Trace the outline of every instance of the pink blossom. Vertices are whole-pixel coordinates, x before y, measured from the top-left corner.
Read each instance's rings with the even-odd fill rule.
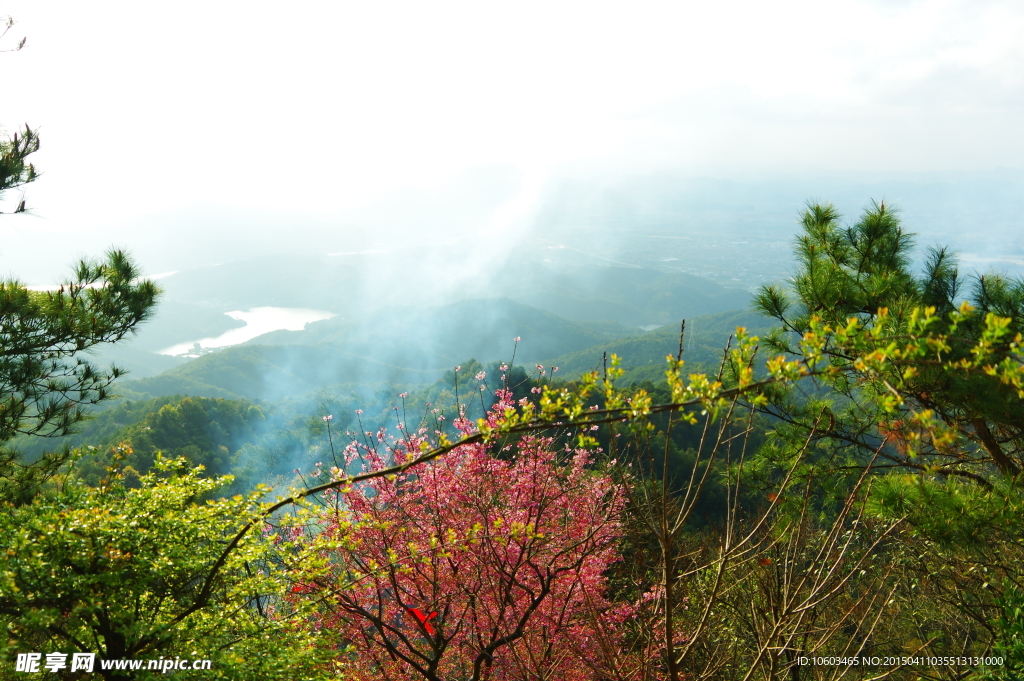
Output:
[[[475,376],[476,379],[482,381],[486,378],[486,372],[484,371],[479,371]]]
[[[495,681],[532,678],[590,681],[605,675],[594,666],[604,651],[619,649],[624,624],[636,610],[630,603],[611,603],[607,596],[607,570],[619,557],[617,543],[626,494],[610,477],[589,469],[591,451],[573,450],[573,458],[562,464],[551,439],[529,436],[520,439],[513,457],[496,458],[486,443],[461,445],[442,457],[398,477],[373,479],[366,487],[339,492],[349,515],[343,523],[332,510],[315,521],[333,541],[323,564],[337,566],[334,578],[320,572],[293,576],[302,587],[288,599],[320,599],[326,606],[306,623],[318,630],[331,647],[351,646],[334,660],[341,673],[355,681],[421,678],[404,660],[436,660],[432,678],[459,679],[473,676],[473,661],[487,650],[489,677]],[[417,433],[387,446],[396,463],[417,456],[425,443]],[[500,390],[486,421],[495,427],[513,404],[511,391]],[[386,458],[365,446],[360,451],[371,467],[388,466]],[[455,424],[466,434],[477,432],[473,423],[460,415]],[[292,541],[308,542],[307,535],[298,533]],[[352,570],[360,572],[360,578],[352,582]]]
[[[325,415],[327,416],[323,416],[322,419],[323,421],[328,422],[332,420],[334,416],[330,415]]]

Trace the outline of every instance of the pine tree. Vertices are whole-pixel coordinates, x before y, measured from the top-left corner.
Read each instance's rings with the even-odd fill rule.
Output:
[[[39,138],[37,133],[27,125],[23,131],[6,140],[0,140],[0,191],[16,188],[34,181],[37,177],[37,173],[33,164],[26,162],[26,157],[39,150]],[[25,212],[26,208],[24,199],[21,199],[13,213]]]
[[[84,408],[109,398],[110,383],[123,373],[118,367],[99,368],[84,358],[84,353],[100,344],[117,342],[133,331],[152,313],[159,291],[151,281],[138,281],[139,273],[129,256],[120,250],[110,250],[103,261],[80,261],[70,279],[54,291],[31,291],[15,280],[0,281],[0,447],[19,433],[46,437],[67,435],[86,416]],[[13,451],[0,449],[0,498],[23,499],[33,488],[67,460],[63,454],[47,455],[29,465]],[[4,192],[34,181],[39,176],[27,157],[39,149],[39,135],[27,126],[22,132],[0,142],[0,199]],[[13,213],[25,212],[25,203],[22,199]]]
[[[957,361],[969,357],[984,334],[989,313],[1008,319],[1006,333],[994,347],[993,361],[1020,359],[1011,339],[1024,330],[1024,282],[992,274],[964,281],[954,256],[946,247],[927,250],[921,272],[911,270],[915,236],[905,231],[892,207],[873,202],[857,223],[843,229],[839,214],[831,204],[810,204],[802,215],[803,233],[796,242],[797,270],[790,287],[764,286],[754,301],[759,311],[780,321],[783,325],[768,341],[774,350],[800,355],[796,341],[812,328],[812,319],[835,328],[845,327],[851,318],[868,328],[885,316],[890,342],[900,342],[901,334],[915,316],[930,308],[938,318],[930,330],[939,334],[951,331],[950,344],[934,367],[922,366],[895,381],[869,372],[846,373],[829,384],[834,396],[823,402],[818,391],[809,399],[795,400],[780,394],[770,411],[804,432],[823,411],[830,416],[818,425],[818,434],[870,455],[883,440],[891,444],[881,452],[890,464],[922,470],[928,465],[939,465],[944,472],[985,478],[991,473],[1015,478],[1024,464],[1024,403],[1013,386],[983,372],[959,372],[951,370]],[[866,407],[865,394],[896,393],[904,413],[930,412],[961,436],[961,448],[931,449],[929,461],[900,455],[900,442],[907,421]],[[824,352],[833,365],[852,368],[859,359],[827,341]],[[954,321],[955,313],[967,301],[975,310],[966,320]]]

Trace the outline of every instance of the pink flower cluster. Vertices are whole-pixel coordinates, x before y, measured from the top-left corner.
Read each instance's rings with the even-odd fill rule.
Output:
[[[550,439],[524,436],[513,453],[497,458],[486,444],[468,444],[392,478],[374,479],[371,486],[348,490],[318,522],[334,547],[325,557],[334,568],[329,578],[310,576],[293,598],[323,598],[326,605],[312,625],[351,647],[335,661],[346,678],[370,681],[421,678],[516,680],[538,678],[591,681],[604,675],[599,663],[606,651],[619,649],[623,625],[634,613],[633,606],[608,602],[605,571],[620,558],[617,547],[625,492],[607,476],[590,469],[591,453],[585,450],[557,450]],[[390,444],[387,458],[399,463],[419,455],[423,431]],[[493,426],[513,403],[510,391],[498,391],[498,400],[487,417]],[[389,464],[377,451],[353,444],[346,451],[348,457],[359,451],[371,468]],[[468,422],[460,425],[467,435],[475,431]]]

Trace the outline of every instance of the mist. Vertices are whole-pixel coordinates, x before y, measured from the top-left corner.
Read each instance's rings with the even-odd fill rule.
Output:
[[[639,3],[629,9],[570,2],[520,5],[515,12],[463,3],[275,6],[258,3],[181,4],[171,10],[128,3],[9,3],[27,48],[1,56],[22,86],[4,102],[7,131],[26,121],[41,131],[40,180],[3,198],[8,207],[25,198],[30,214],[0,215],[0,275],[41,287],[62,281],[73,261],[123,247],[163,289],[160,306],[136,337],[93,355],[98,362],[116,361],[133,373],[123,395],[199,394],[273,400],[305,395],[330,386],[428,384],[459,362],[509,360],[514,342],[524,362],[546,362],[699,317],[748,312],[751,291],[791,276],[798,215],[807,201],[831,201],[851,223],[873,200],[897,208],[907,229],[917,233],[918,255],[934,244],[952,248],[966,273],[1024,274],[1022,86],[1024,11],[1010,2],[842,2],[829,5],[791,1],[782,3]],[[281,308],[278,328],[246,326],[245,317],[266,308]]]

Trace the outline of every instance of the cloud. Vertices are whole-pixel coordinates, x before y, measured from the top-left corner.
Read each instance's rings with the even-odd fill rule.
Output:
[[[540,192],[532,184],[569,166],[617,170],[675,167],[721,176],[790,165],[881,171],[1019,165],[1024,146],[1018,123],[1021,118],[1024,6],[1011,2],[951,0],[900,2],[782,0],[778,2],[524,2],[513,5],[466,2],[292,3],[183,1],[172,6],[122,1],[85,4],[59,0],[43,4],[14,0],[6,6],[30,41],[23,52],[0,56],[19,84],[17,97],[6,100],[3,119],[10,127],[26,120],[41,128],[45,144],[37,163],[45,173],[27,197],[47,222],[37,224],[41,236],[88,234],[103,239],[110,225],[136,222],[135,240],[146,240],[155,214],[179,215],[201,205],[217,213],[241,212],[291,216],[293,223],[345,223],[403,192],[438,192],[473,167],[502,166],[517,168],[527,187],[491,223],[530,213],[523,197]]]

